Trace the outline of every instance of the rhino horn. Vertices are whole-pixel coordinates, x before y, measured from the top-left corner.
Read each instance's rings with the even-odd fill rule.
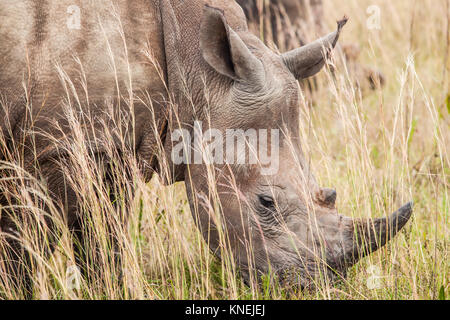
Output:
[[[359,220],[350,220],[346,233],[345,238],[351,241],[351,245],[346,247],[340,261],[341,266],[351,266],[363,257],[377,250],[383,246],[399,232],[405,225],[411,217],[412,211],[413,203],[409,202],[393,213],[388,217],[375,219]]]
[[[348,20],[348,19],[345,15],[343,19],[337,22],[338,27],[336,31],[309,44],[287,52],[282,55],[282,58],[285,64],[297,80],[304,79],[314,75],[321,70],[325,63],[326,57],[331,49],[335,47],[339,37],[341,30]]]

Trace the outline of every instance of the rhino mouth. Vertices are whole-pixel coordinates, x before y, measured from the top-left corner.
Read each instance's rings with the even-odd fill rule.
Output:
[[[334,268],[326,263],[317,264],[317,261],[316,264],[312,264],[308,267],[301,266],[303,267],[296,266],[280,268],[275,272],[276,276],[283,288],[296,291],[297,290],[308,291],[313,290],[318,287],[323,283],[333,285],[345,279],[346,275],[346,269],[339,270]]]

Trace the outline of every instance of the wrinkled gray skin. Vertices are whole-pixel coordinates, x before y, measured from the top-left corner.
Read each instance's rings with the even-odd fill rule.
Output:
[[[152,113],[136,99],[134,104],[135,128],[127,146],[117,145],[119,152],[126,148],[136,152],[145,175],[149,179],[158,168],[155,158],[156,139],[163,139],[167,156],[171,151],[170,131],[178,127],[178,118],[182,127],[191,130],[194,120],[206,120],[208,113],[211,127],[223,131],[227,128],[283,129],[280,143],[279,172],[263,177],[260,167],[252,165],[229,166],[216,164],[217,188],[234,256],[246,280],[253,271],[263,272],[274,271],[289,284],[311,285],[315,276],[322,270],[332,279],[341,274],[361,257],[385,244],[408,220],[412,212],[410,203],[387,218],[364,221],[356,221],[338,214],[335,208],[335,190],[319,188],[301,150],[298,127],[300,89],[296,80],[314,75],[324,66],[324,50],[329,51],[335,44],[346,20],[339,22],[337,31],[307,46],[279,55],[270,50],[248,30],[243,10],[232,0],[156,0],[112,1],[106,0],[84,1],[63,0],[53,1],[4,1],[0,2],[0,87],[3,101],[8,101],[7,108],[0,111],[1,129],[8,142],[8,146],[2,146],[0,156],[6,159],[6,149],[24,147],[23,160],[26,169],[32,172],[37,164],[55,200],[64,203],[69,225],[75,230],[84,216],[78,213],[76,195],[64,181],[64,176],[55,169],[53,160],[64,158],[65,154],[56,152],[57,146],[40,135],[35,137],[35,151],[27,147],[31,142],[26,133],[32,117],[34,130],[42,131],[58,138],[62,134],[55,130],[55,121],[70,135],[70,128],[61,109],[61,102],[67,98],[62,82],[54,66],[57,61],[70,79],[79,79],[79,66],[72,57],[79,57],[88,82],[89,104],[80,81],[73,81],[81,103],[72,107],[91,112],[95,130],[85,137],[97,155],[102,155],[101,130],[95,124],[105,116],[105,99],[112,101],[126,113],[128,109],[118,102],[125,100],[130,86],[135,96],[145,100],[148,92],[154,105],[156,128],[152,127]],[[208,210],[208,186],[205,165],[190,165],[188,170],[186,166],[173,166],[172,181],[185,181],[193,214],[211,249],[220,255],[217,229],[211,221]],[[67,7],[75,3],[81,7],[82,21],[80,30],[66,30]],[[4,213],[0,225],[3,232],[14,232],[14,225]],[[118,32],[117,21],[112,12],[120,16],[127,45],[126,56],[122,38]],[[161,74],[142,52],[146,47],[150,47]],[[230,176],[235,177],[238,193],[230,192]],[[116,69],[111,68],[109,50],[116,56]],[[178,106],[174,110],[165,102],[173,98]],[[32,105],[31,115],[24,111],[27,102]],[[253,258],[248,260],[248,248],[253,250]],[[124,97],[119,101],[117,97],[117,87]],[[131,78],[125,62],[127,58],[130,64]],[[12,249],[20,245],[11,241]],[[164,81],[168,82],[168,93],[165,89]],[[98,139],[93,143],[94,132]]]
[[[258,8],[258,0],[236,0],[243,8],[248,19],[249,29],[256,35],[260,35],[262,30],[264,33],[264,40],[269,46],[272,42],[282,52],[296,48],[300,45],[304,45],[310,42],[316,34],[322,35],[325,31],[324,20],[324,12],[322,0],[271,0],[265,3],[262,8]],[[385,78],[381,72],[375,68],[359,62],[360,48],[357,43],[345,43],[338,46],[338,52],[344,56],[349,73],[355,83],[364,93],[368,90],[374,90],[385,84]],[[260,11],[264,19],[261,19]],[[264,23],[262,29],[260,23]]]

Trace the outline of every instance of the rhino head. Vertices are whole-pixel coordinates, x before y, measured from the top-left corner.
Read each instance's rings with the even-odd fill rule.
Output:
[[[194,96],[193,101],[204,112],[197,112],[195,118],[203,120],[204,125],[226,136],[227,129],[234,128],[246,132],[253,129],[257,132],[278,130],[278,138],[267,138],[266,150],[271,156],[270,171],[260,161],[256,164],[215,161],[212,166],[196,162],[184,167],[184,177],[192,212],[209,246],[216,254],[221,255],[224,243],[229,245],[244,277],[247,281],[255,271],[263,273],[273,272],[288,284],[306,287],[313,285],[317,275],[325,275],[332,280],[345,274],[345,270],[365,255],[380,248],[400,230],[410,218],[413,205],[407,204],[388,217],[378,219],[356,220],[339,214],[335,208],[336,190],[320,188],[310,170],[299,142],[299,101],[301,92],[297,80],[313,76],[325,65],[327,53],[335,46],[342,28],[347,20],[340,20],[336,31],[312,43],[281,55],[274,53],[242,25],[231,27],[223,10],[205,6],[199,33],[199,46],[204,75],[195,81],[204,87],[202,94]],[[214,215],[214,200],[218,200],[221,214]],[[215,186],[218,199],[214,199],[211,184]]]

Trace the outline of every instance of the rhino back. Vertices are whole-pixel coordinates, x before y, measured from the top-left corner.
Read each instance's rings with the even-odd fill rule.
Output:
[[[25,114],[25,106],[27,102],[35,119],[35,126],[41,124],[41,129],[46,130],[47,120],[62,118],[61,102],[70,102],[82,108],[95,108],[94,112],[98,114],[102,113],[101,106],[106,99],[120,96],[128,96],[132,90],[136,95],[144,91],[155,97],[160,97],[164,92],[164,54],[161,21],[158,0],[137,0],[129,1],[107,0],[4,0],[0,2],[0,87],[2,107],[0,109],[0,128],[9,132],[14,131],[14,127]],[[143,106],[135,109],[141,119],[146,116],[150,116]]]

